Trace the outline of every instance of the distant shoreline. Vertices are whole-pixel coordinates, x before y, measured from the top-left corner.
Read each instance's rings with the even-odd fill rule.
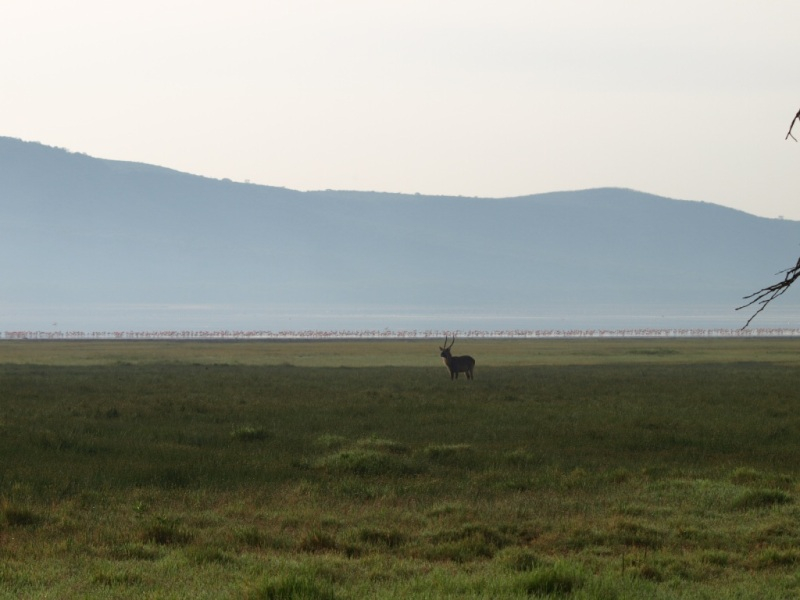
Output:
[[[616,338],[734,338],[774,337],[779,338],[800,337],[800,328],[754,328],[744,329],[716,328],[647,328],[613,329],[463,330],[297,330],[270,331],[266,330],[230,330],[196,331],[189,330],[123,331],[8,331],[0,332],[0,341],[75,340],[161,340],[170,341],[193,340],[199,341],[228,340],[326,340],[437,339],[451,334],[460,338],[517,339]]]

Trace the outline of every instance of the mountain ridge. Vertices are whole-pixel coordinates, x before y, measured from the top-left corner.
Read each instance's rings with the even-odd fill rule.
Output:
[[[744,295],[771,282],[774,273],[794,263],[800,238],[800,222],[765,218],[699,200],[676,200],[623,188],[550,192],[505,198],[486,198],[337,190],[302,191],[208,178],[148,164],[94,158],[31,142],[0,137],[0,203],[1,267],[8,285],[0,287],[0,306],[190,305],[237,307],[292,307],[313,313],[360,311],[485,315],[517,314],[532,315],[562,308],[561,319],[588,318],[603,306],[617,306],[622,314],[646,314],[665,307],[690,314],[715,305],[734,322],[742,316],[733,311]],[[16,315],[9,309],[0,327],[14,327]],[[207,312],[202,319],[226,321],[229,316]],[[257,313],[250,328],[261,327]]]

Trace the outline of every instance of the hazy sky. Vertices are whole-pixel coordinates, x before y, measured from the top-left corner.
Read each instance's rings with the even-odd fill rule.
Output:
[[[545,1],[529,0],[228,0],[224,2],[187,0],[4,0],[0,5],[0,133],[105,158],[146,162],[203,175],[306,190],[328,188],[498,197],[603,186],[622,186],[675,198],[710,201],[766,216],[800,219],[800,144],[783,138],[800,103],[797,51],[800,46],[800,3],[796,0]]]

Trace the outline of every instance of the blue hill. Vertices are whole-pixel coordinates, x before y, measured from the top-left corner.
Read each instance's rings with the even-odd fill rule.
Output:
[[[371,326],[425,325],[469,328],[470,322],[515,317],[535,326],[545,314],[561,323],[600,327],[609,313],[638,320],[676,314],[709,321],[707,326],[743,324],[747,316],[733,311],[744,295],[774,281],[774,273],[795,263],[800,239],[800,222],[758,217],[713,204],[669,199],[627,189],[594,189],[495,199],[341,191],[305,192],[205,178],[150,165],[104,160],[11,138],[0,138],[0,271],[4,276],[0,302],[5,308],[0,329],[29,328],[40,322],[87,329],[109,326],[131,328],[174,325],[192,327],[236,327],[323,326],[357,326],[369,317]],[[161,307],[159,317],[142,307]]]

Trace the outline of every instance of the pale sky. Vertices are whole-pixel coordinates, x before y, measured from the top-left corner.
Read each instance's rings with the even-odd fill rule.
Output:
[[[675,0],[652,2],[641,0],[278,0],[135,0],[1,0],[0,5],[0,134],[105,158],[144,162],[202,175],[305,190],[338,189],[496,197],[607,186],[626,187],[674,198],[713,202],[764,216],[800,219],[800,143],[783,140],[800,102],[797,50],[800,45],[800,1]]]

